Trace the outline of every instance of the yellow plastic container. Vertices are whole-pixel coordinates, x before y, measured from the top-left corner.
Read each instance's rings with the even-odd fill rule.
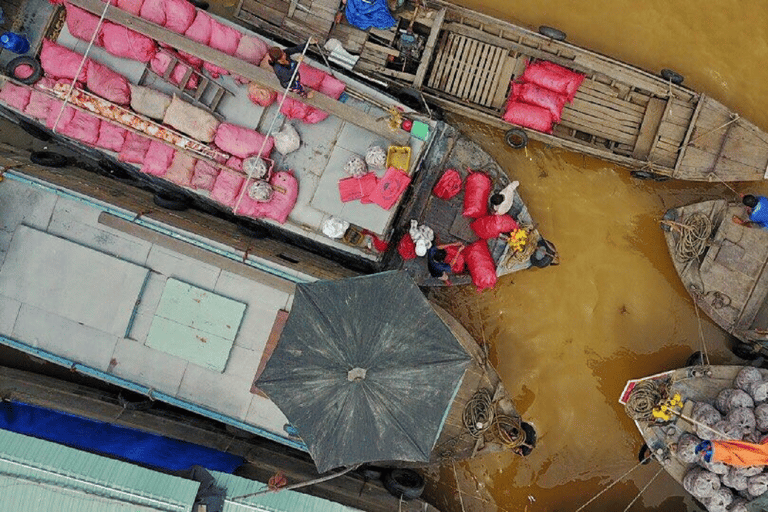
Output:
[[[411,153],[411,148],[407,146],[390,146],[388,150],[386,164],[386,168],[393,167],[402,170],[408,173],[409,169]]]

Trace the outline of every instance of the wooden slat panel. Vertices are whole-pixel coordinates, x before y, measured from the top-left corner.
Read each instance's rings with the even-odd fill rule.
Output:
[[[476,68],[477,52],[479,42],[475,40],[469,40],[465,55],[465,56],[462,60],[462,65],[461,78],[455,95],[465,100],[466,99],[468,88],[472,81]]]
[[[508,50],[501,48],[497,48],[496,54],[491,64],[491,67],[493,79],[485,90],[480,103],[486,106],[490,106],[495,93],[502,81],[506,84],[510,81],[509,78],[505,78],[503,71],[506,63],[506,57],[508,54]]]
[[[414,81],[414,87],[420,88],[426,75],[427,70],[431,62],[432,55],[439,35],[446,12],[446,8],[442,8],[435,17],[435,20],[426,43],[424,52],[422,54],[420,63]]]
[[[440,49],[428,83],[429,87],[434,88],[439,88],[439,85],[445,72],[445,68],[448,57],[448,53],[453,44],[454,36],[448,33],[443,34],[439,47]]]
[[[471,96],[469,98],[472,102],[477,103],[481,101],[483,93],[490,84],[492,77],[490,73],[482,72],[487,68],[490,63],[491,57],[494,53],[494,49],[491,45],[483,44],[482,47],[478,62],[478,68],[479,72],[476,74]]]
[[[498,75],[498,80],[496,85],[496,89],[489,98],[489,105],[493,108],[501,108],[506,102],[509,84],[515,74],[516,69],[521,65],[521,60],[516,57],[508,56],[504,59],[504,63],[501,71]]]
[[[657,98],[653,98],[649,103],[648,108],[641,124],[637,141],[632,154],[633,158],[646,159],[649,155],[658,131],[662,116],[665,110],[667,101]]]
[[[658,133],[659,137],[666,139],[678,145],[682,144],[684,138],[688,127],[667,122],[666,119],[661,122]]]
[[[599,115],[614,124],[628,128],[633,131],[638,130],[644,116],[633,113],[631,114],[615,109],[613,104],[608,104],[604,103],[598,99],[588,96],[579,96],[577,95],[568,107],[581,111],[587,111],[594,115]]]
[[[450,62],[450,73],[446,91],[453,96],[457,96],[457,91],[461,81],[462,73],[465,62],[466,54],[469,48],[469,40],[466,38],[460,38],[457,50]]]
[[[631,144],[635,143],[636,137],[616,129],[616,126],[605,125],[603,119],[573,109],[565,108],[563,111],[561,125],[573,128],[583,132],[604,137],[610,140],[620,143]]]

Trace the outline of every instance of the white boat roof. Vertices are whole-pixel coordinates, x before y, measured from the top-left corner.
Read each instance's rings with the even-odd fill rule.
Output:
[[[76,370],[251,431],[301,449],[303,445],[285,432],[286,418],[271,401],[250,389],[279,310],[290,311],[295,283],[312,279],[281,269],[281,278],[240,262],[133,224],[105,211],[107,207],[80,196],[65,194],[28,181],[10,171],[0,187],[0,342]],[[119,230],[121,221],[132,229]]]
[[[296,204],[282,228],[350,253],[376,261],[379,255],[338,241],[322,234],[321,226],[330,216],[343,220],[386,238],[392,226],[399,202],[387,211],[375,204],[363,204],[358,201],[342,203],[339,195],[338,181],[349,176],[344,171],[344,166],[352,155],[364,157],[370,146],[381,146],[386,150],[391,144],[385,138],[332,115],[317,124],[306,124],[299,120],[288,120],[278,109],[279,100],[266,108],[255,104],[248,99],[247,86],[236,83],[232,76],[223,76],[215,80],[233,94],[225,94],[216,110],[228,122],[267,133],[277,115],[272,134],[278,132],[285,123],[291,123],[299,134],[302,143],[300,149],[285,156],[274,150],[270,156],[275,162],[275,170],[293,170],[300,185]],[[93,45],[89,52],[89,57],[121,73],[133,84],[138,84],[145,68],[144,63],[111,55],[102,48]],[[361,110],[374,118],[386,118],[390,114],[375,104],[349,96],[344,103]],[[64,23],[56,43],[84,54],[89,43],[72,37]],[[428,144],[412,135],[408,140],[411,151],[411,175],[416,170],[419,159],[428,149]],[[143,84],[171,95],[177,90],[170,84],[150,74]],[[385,104],[392,102],[377,91],[356,83],[355,88]],[[234,27],[244,33],[248,33],[244,28],[217,16],[217,21]],[[307,58],[306,63],[328,72],[328,67]],[[210,192],[190,188],[187,190],[208,197]],[[379,178],[383,177],[385,169],[371,169]],[[265,218],[259,220],[278,226],[277,222]],[[435,132],[435,123],[430,123],[430,131]]]

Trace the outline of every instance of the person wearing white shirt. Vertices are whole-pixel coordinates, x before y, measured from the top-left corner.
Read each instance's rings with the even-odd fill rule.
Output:
[[[519,181],[514,181],[497,193],[493,194],[490,198],[491,206],[495,215],[501,215],[505,214],[510,210],[513,203],[515,191],[519,185]]]

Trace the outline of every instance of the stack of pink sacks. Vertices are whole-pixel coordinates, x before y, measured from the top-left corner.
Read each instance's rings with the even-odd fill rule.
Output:
[[[488,202],[492,187],[492,181],[487,175],[481,172],[471,172],[466,179],[463,215],[474,219],[470,226],[480,239],[467,247],[463,252],[473,282],[479,290],[495,286],[497,278],[496,271],[496,265],[488,248],[487,240],[517,229],[519,224],[508,214],[500,215],[488,214]]]
[[[302,62],[300,63],[299,72],[302,85],[320,93],[338,100],[345,90],[345,84],[329,74]],[[328,114],[321,110],[315,108],[293,98],[286,98],[282,106],[281,111],[286,117],[303,121],[304,123],[311,124],[317,123],[327,118]]]
[[[553,123],[560,122],[562,110],[565,104],[572,102],[579,87],[584,79],[584,75],[547,61],[537,61],[528,64],[519,82],[512,82],[512,91],[503,116],[505,121],[546,133],[551,133]]]

